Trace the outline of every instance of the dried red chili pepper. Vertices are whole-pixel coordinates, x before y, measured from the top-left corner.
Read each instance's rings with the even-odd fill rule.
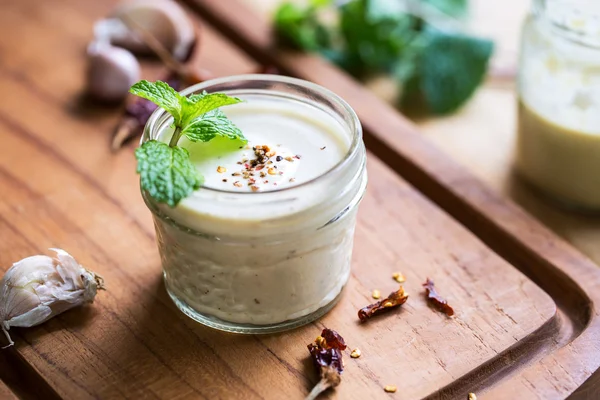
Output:
[[[340,375],[343,371],[343,367],[342,352],[346,347],[344,340],[338,333],[332,330],[324,328],[320,336],[315,339],[314,343],[310,343],[307,347],[316,366],[319,371],[320,380],[306,398],[306,400],[310,400],[314,399],[325,390],[338,386],[342,380]]]
[[[363,308],[358,311],[358,316],[361,321],[365,321],[366,320],[374,315],[384,312],[388,311],[401,305],[405,303],[408,298],[408,294],[406,294],[402,286],[400,286],[399,290],[391,293],[389,296],[375,303],[370,305]]]
[[[445,313],[449,317],[454,315],[454,311],[452,307],[448,305],[447,301],[438,294],[434,286],[434,282],[431,279],[427,278],[426,282],[422,285],[425,287],[427,300],[437,309],[441,312]]]
[[[344,340],[336,331],[325,328],[320,335],[325,339],[324,345],[328,348],[336,348],[340,350],[345,350],[347,346],[346,345]]]

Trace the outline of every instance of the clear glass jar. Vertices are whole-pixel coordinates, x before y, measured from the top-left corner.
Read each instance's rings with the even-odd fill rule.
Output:
[[[600,2],[596,0],[536,0],[524,25],[522,36],[518,91],[519,97],[516,166],[519,173],[535,186],[563,204],[581,209],[600,210]]]
[[[247,100],[266,98],[286,102],[313,115],[320,121],[328,120],[338,126],[350,143],[348,152],[337,165],[316,178],[284,189],[261,192],[237,192],[203,187],[184,200],[186,207],[180,205],[173,209],[157,203],[142,190],[144,200],[153,214],[167,291],[176,304],[184,313],[201,323],[222,330],[241,333],[269,333],[293,328],[317,319],[333,307],[349,277],[357,208],[366,188],[366,153],[362,139],[362,130],[357,116],[347,103],[330,91],[309,82],[286,77],[266,75],[243,75],[208,81],[185,90],[182,94],[221,92]],[[158,138],[170,123],[170,116],[163,110],[156,110],[146,125],[142,141]]]

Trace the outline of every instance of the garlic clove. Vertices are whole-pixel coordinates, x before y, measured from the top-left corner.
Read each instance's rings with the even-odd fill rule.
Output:
[[[174,0],[131,0],[121,3],[114,11],[111,17],[126,22],[132,22],[155,37],[178,60],[186,60],[196,40],[196,31],[192,22],[185,11]],[[150,50],[138,36],[135,32],[129,31],[127,35],[123,34],[123,27],[112,23],[111,42],[140,54],[153,54]]]
[[[132,39],[137,46],[144,46],[142,42],[135,37],[129,38],[132,34],[124,23],[120,19],[114,18],[107,18],[96,21],[93,28],[95,41],[107,42],[108,43],[115,44]],[[135,46],[122,46],[119,44],[121,47],[125,47],[129,50],[136,52],[138,51],[131,47]]]
[[[12,327],[29,327],[41,324],[56,315],[76,306],[93,301],[98,289],[104,289],[102,278],[81,266],[73,257],[63,250],[59,249],[51,249],[57,253],[56,259],[42,255],[32,256],[16,262],[5,274],[0,283],[0,327],[9,341],[9,347],[13,343],[7,331]]]
[[[42,305],[37,306],[24,313],[12,318],[8,321],[6,321],[8,327],[31,327],[42,323],[51,318],[52,313],[52,309],[48,306],[42,304]]]
[[[108,102],[115,102],[123,100],[127,94],[131,86],[140,79],[141,72],[139,63],[135,57],[127,50],[113,46],[105,41],[95,41],[88,46],[87,92],[96,99]]]

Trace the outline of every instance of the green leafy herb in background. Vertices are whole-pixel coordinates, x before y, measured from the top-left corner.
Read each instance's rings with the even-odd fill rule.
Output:
[[[157,201],[175,207],[181,200],[200,187],[202,179],[191,162],[188,150],[177,145],[182,135],[194,142],[207,142],[218,136],[224,137],[246,144],[246,140],[241,132],[218,108],[224,106],[239,103],[240,99],[220,93],[209,94],[205,93],[193,95],[189,97],[182,96],[167,84],[161,81],[151,82],[143,80],[131,86],[131,93],[151,101],[172,114],[174,131],[168,144],[157,140],[149,140],[136,149],[137,171],[141,177],[141,187]]]
[[[492,41],[468,36],[460,31],[460,19],[467,14],[467,0],[348,0],[344,1],[314,0],[304,7],[291,3],[282,4],[275,15],[275,29],[281,40],[303,50],[317,52],[359,78],[372,74],[385,73],[394,77],[402,88],[401,104],[408,105],[420,98],[430,111],[437,114],[449,113],[457,109],[468,99],[483,80],[493,48]]]

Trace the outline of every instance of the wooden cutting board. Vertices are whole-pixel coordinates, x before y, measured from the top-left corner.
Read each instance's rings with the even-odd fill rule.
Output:
[[[363,357],[352,360],[347,352],[343,382],[331,396],[339,399],[417,398],[466,398],[467,392],[476,392],[480,398],[564,398],[581,387],[575,396],[595,398],[600,360],[600,337],[597,308],[600,273],[597,267],[507,201],[500,199],[418,135],[405,119],[339,71],[315,57],[273,51],[267,24],[233,1],[186,1],[217,29],[203,22],[200,51],[193,62],[218,76],[254,72],[265,62],[276,65],[284,72],[326,85],[351,102],[367,130],[369,187],[359,213],[352,277],[339,304],[323,319],[302,328],[278,335],[244,336],[221,333],[195,324],[176,309],[163,288],[151,217],[140,197],[132,145],[115,154],[109,151],[110,136],[122,111],[92,104],[83,97],[86,46],[91,37],[93,21],[107,14],[116,1],[99,2],[22,0],[3,5],[0,15],[0,141],[0,266],[5,270],[16,260],[57,246],[68,250],[84,265],[104,276],[108,290],[99,294],[94,305],[73,310],[33,329],[11,330],[17,346],[2,353],[0,376],[19,397],[55,399],[118,398],[303,399],[317,379],[306,348],[325,326],[339,331],[351,348],[360,347]],[[370,302],[373,288],[385,294],[398,287],[391,277],[394,271],[404,272],[410,298],[403,308],[360,325],[355,312]],[[426,306],[421,285],[427,276],[434,279],[440,291],[456,309],[456,316],[450,319]],[[144,78],[160,78],[162,66],[144,62]],[[396,394],[383,393],[384,385],[398,385]]]

